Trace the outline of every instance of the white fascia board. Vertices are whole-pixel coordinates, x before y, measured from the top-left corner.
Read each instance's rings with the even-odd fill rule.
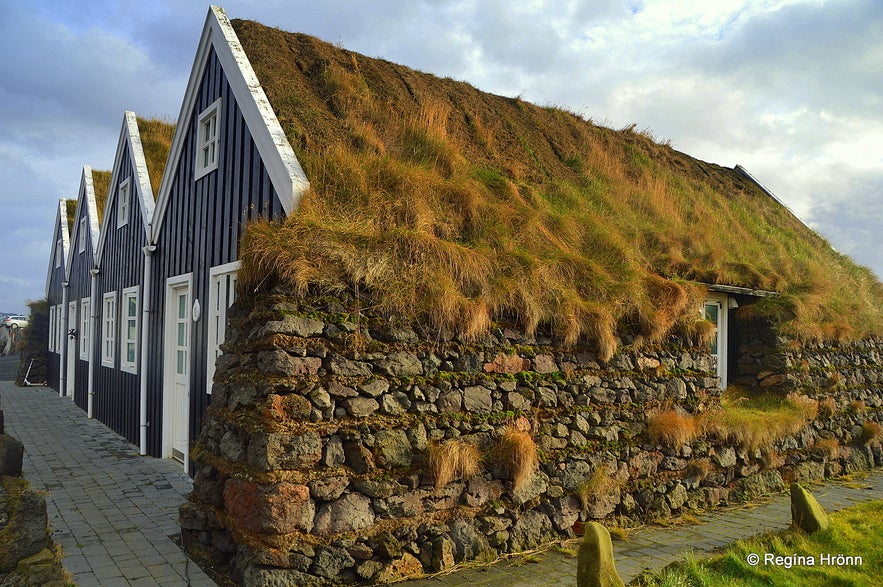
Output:
[[[55,226],[53,232],[51,243],[51,250],[45,288],[45,293],[48,300],[51,283],[52,274],[55,268],[55,258],[58,253],[57,244],[60,237],[62,240],[62,256],[61,265],[66,268],[66,255],[63,253],[67,250],[68,242],[68,236],[66,216],[66,198],[60,198],[56,216]]]
[[[90,231],[93,264],[96,257],[98,243],[100,236],[100,225],[97,210],[97,204],[93,181],[92,168],[89,166],[84,166],[84,191],[81,195],[84,199],[86,206],[86,212],[88,215],[88,223]]]
[[[136,116],[134,112],[126,111],[126,121],[129,131],[129,149],[132,167],[135,171],[137,199],[140,207],[143,227],[149,239],[149,229],[153,216],[155,208],[154,192],[150,180],[148,165],[145,158]]]
[[[180,163],[184,142],[191,129],[188,123],[193,114],[202,78],[210,53],[214,49],[250,133],[257,147],[285,213],[289,215],[296,210],[302,195],[309,188],[309,182],[255,74],[224,10],[216,6],[210,6],[197,49],[178,120],[164,175],[157,198],[152,229],[152,242],[158,237],[168,203],[174,175]]]
[[[212,6],[209,12],[214,13],[219,31],[223,35],[224,43],[215,42],[215,50],[248,127],[287,216],[296,210],[302,195],[309,187],[309,182],[287,138],[226,14],[221,8]]]
[[[78,242],[79,236],[80,220],[85,212],[89,228],[91,248],[90,252],[92,256],[90,265],[94,267],[97,254],[98,242],[100,238],[100,227],[97,215],[97,206],[91,166],[85,165],[82,172],[80,188],[78,193],[77,212],[72,232],[70,236],[70,242]],[[69,243],[65,276],[69,280],[74,256]]]
[[[131,127],[127,111],[124,118],[119,137],[110,182],[108,188],[109,192],[105,204],[105,212],[110,210],[115,199],[118,189],[120,169],[122,163],[121,158],[131,132]],[[101,264],[101,259],[103,255],[104,245],[108,233],[111,229],[106,215],[101,229],[95,256],[94,260],[95,268],[100,268]],[[115,221],[112,228],[116,227]]]
[[[101,229],[95,256],[95,267],[100,268],[107,234],[117,228],[115,215],[112,220],[108,214],[118,195],[123,154],[127,145],[130,155],[130,162],[135,175],[134,188],[135,197],[139,202],[145,236],[149,239],[149,228],[154,209],[153,193],[150,184],[146,161],[144,157],[136,115],[131,111],[126,111],[124,117],[119,138],[105,206],[105,217]],[[134,194],[130,192],[130,199]]]

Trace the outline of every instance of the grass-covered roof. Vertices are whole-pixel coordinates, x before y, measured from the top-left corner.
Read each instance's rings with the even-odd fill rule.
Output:
[[[144,118],[138,117],[137,122],[144,155],[152,188],[155,196],[159,188],[175,131],[175,125],[163,119],[155,118]]]
[[[567,111],[482,92],[465,83],[437,77],[348,51],[305,35],[289,33],[244,20],[232,23],[255,71],[312,185],[297,211],[282,222],[258,222],[246,228],[241,251],[244,281],[254,284],[269,274],[305,292],[309,287],[366,292],[381,309],[428,320],[437,327],[477,336],[498,319],[515,320],[530,331],[545,323],[567,342],[593,341],[603,357],[612,354],[621,327],[657,339],[685,317],[694,317],[695,281],[779,291],[783,295],[764,301],[760,309],[779,318],[789,333],[818,338],[861,337],[883,330],[883,287],[873,274],[840,254],[738,171],[696,160],[631,128],[617,131],[595,125]]]
[[[96,170],[92,169],[92,175],[93,185],[99,224],[102,222],[105,207],[109,193],[110,183],[112,172],[105,170]]]
[[[65,204],[66,218],[68,230],[68,234],[71,234],[76,217],[77,199],[66,199]]]

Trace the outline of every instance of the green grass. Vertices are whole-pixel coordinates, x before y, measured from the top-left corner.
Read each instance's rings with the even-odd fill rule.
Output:
[[[818,402],[807,397],[794,394],[783,397],[772,394],[768,395],[755,395],[732,385],[722,394],[720,407],[705,415],[704,427],[707,433],[751,451],[770,445],[778,439],[797,432],[817,416]]]
[[[875,501],[830,514],[832,525],[830,529],[810,535],[793,530],[752,540],[738,542],[720,555],[706,559],[689,558],[652,576],[641,579],[638,583],[649,587],[774,586],[793,587],[863,586],[874,587],[883,584],[883,514],[883,501]],[[822,564],[822,555],[861,557],[861,564]],[[816,565],[798,564],[797,556],[811,558]],[[781,557],[779,564],[765,563],[766,555]],[[760,556],[760,562],[754,566],[747,562],[752,554]]]

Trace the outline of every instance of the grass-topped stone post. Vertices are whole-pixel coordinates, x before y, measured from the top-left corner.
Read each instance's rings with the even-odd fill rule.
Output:
[[[798,483],[792,483],[790,488],[792,521],[793,525],[810,534],[822,530],[827,530],[830,526],[830,521],[826,512],[813,495]]]
[[[585,533],[578,552],[577,587],[624,587],[624,584],[617,571],[615,565],[612,542],[608,531],[602,524],[591,522],[584,526]]]

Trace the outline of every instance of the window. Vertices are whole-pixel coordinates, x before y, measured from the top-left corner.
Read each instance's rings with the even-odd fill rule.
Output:
[[[194,180],[198,179],[218,168],[218,122],[221,99],[214,102],[199,115],[197,143],[197,149]]]
[[[83,253],[86,249],[86,244],[87,218],[83,217],[80,221],[79,225],[78,234],[78,249],[79,253]]]
[[[117,210],[117,227],[120,228],[127,224],[129,216],[130,192],[130,181],[128,178],[120,184],[118,192],[119,200]]]
[[[62,240],[58,239],[56,243],[55,258],[55,267],[57,268],[61,267],[62,255],[63,251],[62,244]]]
[[[56,337],[55,333],[56,327],[56,320],[55,307],[51,306],[49,309],[49,325],[48,348],[49,352],[55,352],[55,341]]]
[[[117,300],[116,291],[103,295],[103,312],[102,317],[103,321],[102,340],[102,366],[114,367],[115,363],[115,348],[116,304]]]
[[[139,289],[140,287],[137,286],[123,290],[121,314],[121,363],[120,368],[124,371],[137,374],[138,335]]]
[[[80,343],[80,359],[86,361],[90,361],[90,350],[89,346],[90,340],[90,302],[89,298],[84,298],[81,300],[80,325],[79,331]]]
[[[227,311],[235,300],[236,293],[237,273],[240,265],[239,261],[211,268],[208,316],[207,387],[207,393],[211,392],[216,360],[221,354],[220,346],[226,339]]]

